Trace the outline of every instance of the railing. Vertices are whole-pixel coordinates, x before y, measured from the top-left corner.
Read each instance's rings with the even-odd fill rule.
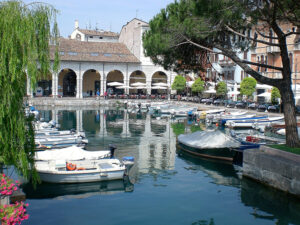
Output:
[[[267,52],[270,53],[276,53],[280,52],[280,48],[277,46],[267,46]]]

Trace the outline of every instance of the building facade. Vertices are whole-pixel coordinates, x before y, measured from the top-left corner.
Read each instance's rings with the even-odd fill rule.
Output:
[[[58,73],[51,72],[42,80],[38,81],[36,89],[30,87],[30,79],[28,79],[27,86],[27,95],[32,97],[36,96],[71,97],[82,98],[91,96],[95,96],[98,92],[102,95],[106,92],[113,94],[131,94],[142,93],[146,94],[167,93],[176,74],[173,72],[164,70],[162,67],[154,65],[149,57],[145,57],[142,40],[143,31],[144,33],[150,26],[145,22],[135,18],[122,27],[120,34],[99,30],[90,30],[80,29],[77,21],[75,21],[75,29],[68,39],[60,37],[59,46],[60,68]],[[164,83],[165,90],[157,90],[154,85],[156,83]],[[50,54],[51,60],[54,60],[55,47],[51,45]],[[119,82],[121,87],[111,86],[112,82]],[[140,87],[131,87],[135,83],[141,83]]]

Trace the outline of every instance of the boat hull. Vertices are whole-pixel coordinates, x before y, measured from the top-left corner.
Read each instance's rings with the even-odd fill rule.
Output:
[[[40,177],[43,182],[54,183],[77,183],[96,182],[101,181],[114,180],[123,179],[125,170],[118,170],[114,171],[105,172],[97,171],[90,171],[92,172],[84,171],[60,171],[62,172],[53,173],[46,171],[38,171]]]
[[[200,157],[208,158],[218,160],[230,162],[233,162],[234,156],[235,158],[236,151],[233,150],[229,148],[208,149],[201,149],[195,148],[179,143],[177,143],[177,148],[187,153],[195,156]]]

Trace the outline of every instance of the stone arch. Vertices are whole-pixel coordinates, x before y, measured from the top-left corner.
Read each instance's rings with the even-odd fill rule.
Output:
[[[47,72],[47,74],[43,74],[39,69],[38,74],[39,72],[39,77],[36,84],[36,88],[34,92],[35,97],[50,96],[52,95],[52,76],[51,72]]]
[[[88,69],[90,70],[85,71],[83,75],[82,88],[82,93],[83,97],[86,97],[95,96],[97,93],[98,90],[100,94],[101,86],[100,82],[101,80],[101,76],[99,72],[97,70],[93,69]]]
[[[130,74],[129,81],[129,86],[130,86],[135,83],[139,82],[140,83],[144,83],[145,85],[145,89],[137,89],[129,90],[130,93],[145,94],[146,94],[146,77],[145,73],[139,70],[137,70],[135,71]]]
[[[158,83],[163,83],[168,84],[168,77],[166,73],[161,71],[159,71],[155,72],[152,76],[151,83],[151,87],[156,85],[153,84]],[[161,90],[151,88],[151,94],[167,94],[167,89]]]
[[[58,76],[58,95],[60,95],[64,97],[74,97],[76,96],[77,86],[77,79],[76,73],[71,69],[67,68],[61,70]]]
[[[118,70],[113,70],[108,73],[106,78],[106,89],[108,94],[124,94],[124,89],[117,89],[116,86],[108,86],[107,84],[113,82],[117,82],[125,84],[124,83],[124,76],[122,72]]]

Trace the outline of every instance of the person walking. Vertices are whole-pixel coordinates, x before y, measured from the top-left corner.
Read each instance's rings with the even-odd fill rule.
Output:
[[[105,91],[104,94],[104,98],[107,99],[107,91]]]
[[[97,90],[96,95],[96,97],[97,95],[96,100],[99,100],[100,94],[99,90]]]

